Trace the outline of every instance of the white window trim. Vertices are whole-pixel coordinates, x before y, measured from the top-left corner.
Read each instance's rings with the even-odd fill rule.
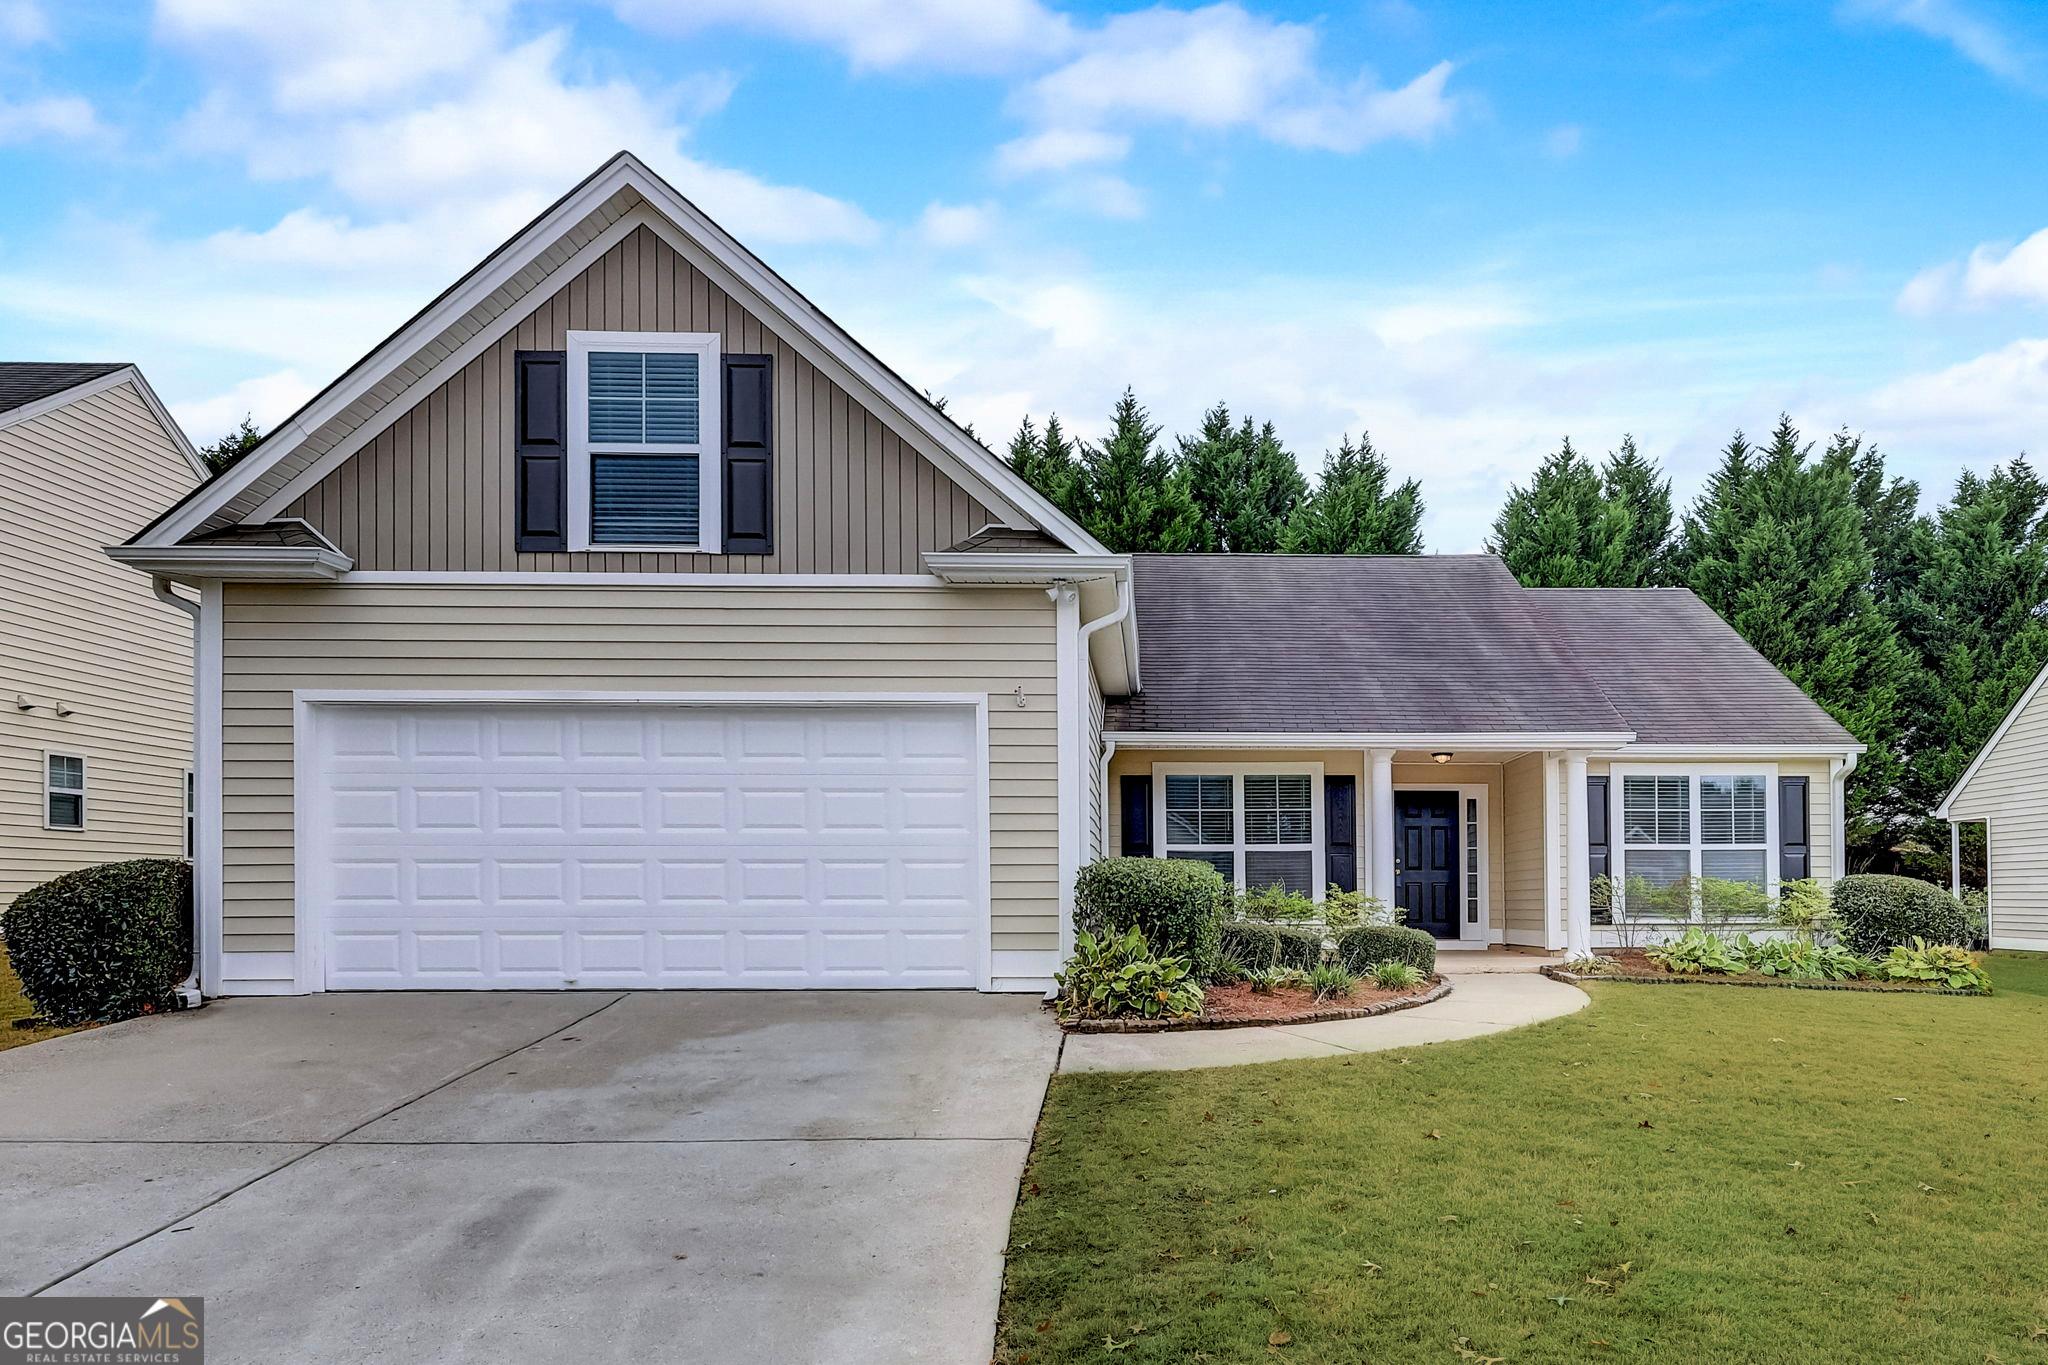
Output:
[[[1630,847],[1671,851],[1683,847],[1689,852],[1691,876],[1697,880],[1701,849],[1736,850],[1754,848],[1752,844],[1712,845],[1703,844],[1699,778],[1721,776],[1762,776],[1765,787],[1764,893],[1775,898],[1780,890],[1777,854],[1780,844],[1778,764],[1772,762],[1685,763],[1612,763],[1608,795],[1609,809],[1610,852],[1615,866],[1614,882],[1625,887],[1628,876],[1627,858]],[[1690,807],[1690,844],[1628,845],[1624,828],[1623,778],[1630,777],[1686,777]],[[1704,923],[1703,913],[1696,904],[1687,923]],[[1644,924],[1672,922],[1659,917],[1645,917],[1635,922]]]
[[[90,819],[90,763],[86,755],[62,750],[44,750],[42,761],[43,790],[42,805],[43,829],[51,831],[74,833],[86,830]],[[51,797],[56,794],[77,795],[80,799],[80,819],[77,825],[53,824],[50,818]],[[80,785],[76,788],[58,788],[51,781],[50,762],[55,757],[76,759],[80,766]]]
[[[1300,851],[1301,845],[1246,844],[1243,777],[1250,775],[1306,775],[1310,778],[1311,842],[1313,900],[1319,903],[1325,899],[1327,887],[1327,862],[1325,820],[1324,765],[1320,762],[1244,763],[1156,763],[1152,765],[1153,857],[1168,857],[1165,777],[1172,775],[1230,776],[1232,780],[1235,886],[1244,890],[1248,851]],[[1220,853],[1224,846],[1201,846]]]
[[[612,552],[716,553],[722,552],[722,395],[721,336],[716,333],[682,333],[571,331],[568,335],[566,486],[567,540],[569,551]],[[602,452],[695,454],[698,460],[699,492],[699,537],[694,545],[660,544],[591,543],[591,445],[588,438],[588,355],[593,351],[614,351],[693,353],[700,355],[699,441],[693,446],[602,443]]]

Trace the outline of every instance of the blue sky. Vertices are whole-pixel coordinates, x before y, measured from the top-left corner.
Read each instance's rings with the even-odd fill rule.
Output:
[[[907,375],[1000,442],[1026,411],[1092,432],[1127,382],[1171,432],[1191,429],[1211,401],[1272,421],[1310,469],[1342,433],[1368,430],[1399,472],[1423,479],[1432,549],[1477,549],[1503,493],[1564,436],[1597,453],[1632,431],[1689,495],[1734,427],[1761,431],[1786,410],[1812,434],[1857,429],[1938,496],[1958,472],[2048,444],[2048,6],[1986,0],[1768,0],[1643,3],[1381,0],[1336,5],[1058,6],[1043,0],[323,0],[164,0],[154,8],[89,0],[0,0],[0,357],[137,360],[197,439],[211,439],[246,411],[274,423],[574,181],[622,146],[642,155]]]

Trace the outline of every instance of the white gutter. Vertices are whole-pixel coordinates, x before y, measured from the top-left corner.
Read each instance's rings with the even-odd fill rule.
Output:
[[[1830,764],[1835,879],[1849,874],[1846,840],[1846,785],[1848,778],[1859,765],[1859,752],[1852,751]]]
[[[167,577],[159,574],[151,577],[152,591],[158,599],[188,615],[192,624],[194,706],[192,714],[192,773],[198,772],[198,731],[200,672],[197,659],[198,640],[201,609],[199,604],[176,593]],[[192,904],[191,951],[190,969],[186,978],[178,983],[176,990],[182,1002],[189,1008],[201,1005],[200,970],[201,926],[197,908],[197,891],[195,886]],[[186,794],[181,783],[181,809]]]

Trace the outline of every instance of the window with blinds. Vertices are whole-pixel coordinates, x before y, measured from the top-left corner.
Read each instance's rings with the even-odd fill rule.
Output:
[[[85,761],[83,757],[55,754],[46,756],[46,827],[53,829],[83,829],[85,825]]]
[[[1769,883],[1770,780],[1762,774],[1623,775],[1622,782],[1622,846],[1616,850],[1622,885],[1643,884],[1658,891],[1689,879],[1708,878],[1744,882],[1767,891]],[[1627,913],[1633,918],[1649,912],[1632,900]]]
[[[716,333],[569,332],[569,408],[567,477],[568,549],[718,549],[721,536],[721,351]]]
[[[1278,885],[1297,894],[1314,896],[1320,893],[1316,815],[1321,781],[1310,773],[1167,773],[1160,782],[1163,833],[1160,856],[1206,861],[1235,886],[1257,888]]]

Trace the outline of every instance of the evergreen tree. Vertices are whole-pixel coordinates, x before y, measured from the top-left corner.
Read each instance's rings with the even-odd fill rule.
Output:
[[[1390,470],[1384,458],[1374,448],[1365,433],[1356,447],[1345,437],[1335,452],[1326,452],[1319,483],[1290,519],[1280,548],[1297,553],[1420,555],[1424,549],[1420,525],[1423,509],[1418,480],[1408,480],[1389,493]]]
[[[1918,518],[1919,490],[1917,483],[1901,478],[1887,478],[1881,453],[1844,429],[1836,433],[1830,443],[1830,457],[1847,462],[1851,470],[1855,497],[1864,517],[1866,538],[1873,555],[1873,592],[1881,604],[1891,604],[1903,588],[1909,571],[1905,561]]]
[[[1083,525],[1113,553],[1198,550],[1208,547],[1202,516],[1189,491],[1186,477],[1173,458],[1156,447],[1159,430],[1128,387],[1114,408],[1111,433],[1098,445],[1083,445],[1080,456],[1087,487]]]
[[[264,433],[254,425],[251,416],[245,415],[236,428],[213,443],[199,448],[198,453],[212,475],[218,475],[241,460],[261,442]]]
[[[1909,671],[1907,657],[1872,591],[1875,567],[1864,507],[1858,500],[1854,449],[1838,440],[1816,461],[1788,418],[1783,418],[1768,447],[1755,451],[1738,433],[1685,522],[1681,555],[1686,583],[1751,644],[1868,747],[1849,792],[1848,809],[1852,863],[1865,866],[1891,846],[1900,825],[1899,757],[1901,690]]]
[[[1289,521],[1308,493],[1308,483],[1291,453],[1279,442],[1271,422],[1257,428],[1249,417],[1233,428],[1226,405],[1219,403],[1205,414],[1200,436],[1180,438],[1179,461],[1190,494],[1202,515],[1206,549],[1265,554],[1278,549]]]
[[[1088,492],[1082,466],[1056,415],[1048,418],[1043,435],[1038,434],[1027,414],[1010,444],[1006,459],[1011,468],[1062,511],[1084,521]]]
[[[1622,564],[1624,581],[1610,586],[1648,587],[1665,585],[1671,581],[1671,543],[1673,520],[1670,481],[1662,477],[1656,464],[1640,454],[1632,435],[1624,435],[1619,450],[1611,452],[1601,474],[1602,492],[1610,504],[1619,507],[1629,522],[1623,538]]]
[[[1519,582],[1528,587],[1580,587],[1633,585],[1628,559],[1630,519],[1618,504],[1609,500],[1598,471],[1574,449],[1568,437],[1559,451],[1545,458],[1527,487],[1513,486],[1495,524],[1488,550],[1500,556]]]

